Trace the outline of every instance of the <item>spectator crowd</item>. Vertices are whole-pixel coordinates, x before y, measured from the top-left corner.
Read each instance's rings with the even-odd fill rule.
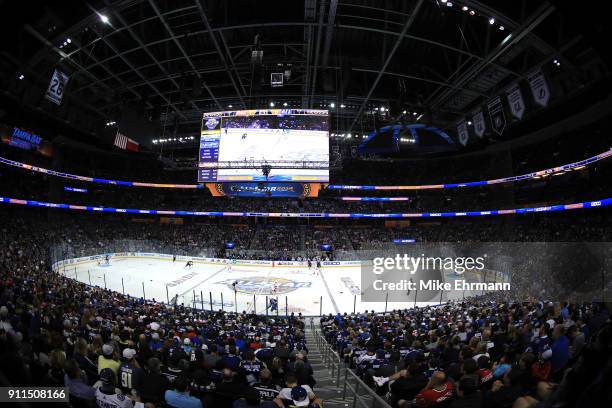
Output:
[[[472,408],[506,407],[510,408],[581,407],[609,406],[612,401],[609,384],[612,361],[612,330],[609,307],[602,303],[575,304],[529,301],[512,303],[496,301],[485,296],[461,302],[452,302],[443,306],[394,311],[384,315],[369,313],[329,316],[321,320],[321,329],[328,342],[358,375],[395,408],[427,407]]]

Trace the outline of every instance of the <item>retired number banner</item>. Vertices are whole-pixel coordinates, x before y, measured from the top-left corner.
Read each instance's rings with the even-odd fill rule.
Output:
[[[65,74],[59,70],[55,69],[51,78],[48,88],[46,92],[45,97],[52,102],[60,106],[66,86],[69,79],[68,75]]]

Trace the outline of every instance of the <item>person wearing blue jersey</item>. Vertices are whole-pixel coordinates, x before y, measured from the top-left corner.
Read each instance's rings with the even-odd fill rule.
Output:
[[[120,388],[124,394],[129,394],[131,390],[137,387],[139,381],[142,376],[143,372],[136,358],[136,350],[131,348],[127,348],[122,351],[123,361],[119,369],[118,375]]]

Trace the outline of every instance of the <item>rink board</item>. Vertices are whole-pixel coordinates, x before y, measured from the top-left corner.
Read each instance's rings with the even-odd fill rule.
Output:
[[[124,253],[112,255],[109,265],[104,265],[104,254],[57,262],[52,266],[56,272],[89,285],[103,287],[130,295],[166,303],[177,297],[178,304],[209,310],[217,310],[266,313],[266,306],[271,298],[277,298],[279,307],[278,313],[284,315],[286,311],[312,316],[367,310],[376,312],[438,303],[437,299],[425,302],[417,301],[408,295],[405,302],[362,302],[360,298],[361,286],[361,262],[323,262],[321,270],[317,272],[314,268],[308,268],[305,262],[235,261],[214,258],[178,257],[174,262],[170,254]],[[193,267],[186,267],[187,260],[193,260]],[[233,291],[233,282],[237,282],[237,291]],[[269,309],[268,314],[277,314]]]

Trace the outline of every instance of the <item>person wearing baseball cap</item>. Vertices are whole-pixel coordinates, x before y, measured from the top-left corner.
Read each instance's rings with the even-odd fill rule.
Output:
[[[308,393],[304,387],[300,386],[296,386],[291,389],[291,399],[294,405],[298,407],[308,406],[311,403],[308,397]]]
[[[101,386],[96,391],[96,406],[101,407],[133,408],[132,401],[127,397],[119,392],[115,387],[115,374],[111,368],[105,368],[100,371],[100,378]]]
[[[138,381],[142,377],[143,371],[135,357],[137,354],[136,350],[129,348],[125,348],[122,353],[123,357],[123,361],[120,366],[119,371],[119,386],[124,394],[129,394],[133,388],[137,388]]]
[[[115,358],[115,350],[113,344],[107,343],[102,346],[102,355],[99,356],[98,361],[98,374],[100,374],[102,370],[106,368],[110,368],[114,374],[116,379],[119,368],[121,363]]]
[[[297,379],[293,374],[289,373],[285,378],[286,388],[281,389],[278,395],[273,402],[280,407],[291,406],[296,406],[301,407],[308,406],[315,407],[322,406],[322,400],[317,398],[311,387],[307,385],[299,385]]]

